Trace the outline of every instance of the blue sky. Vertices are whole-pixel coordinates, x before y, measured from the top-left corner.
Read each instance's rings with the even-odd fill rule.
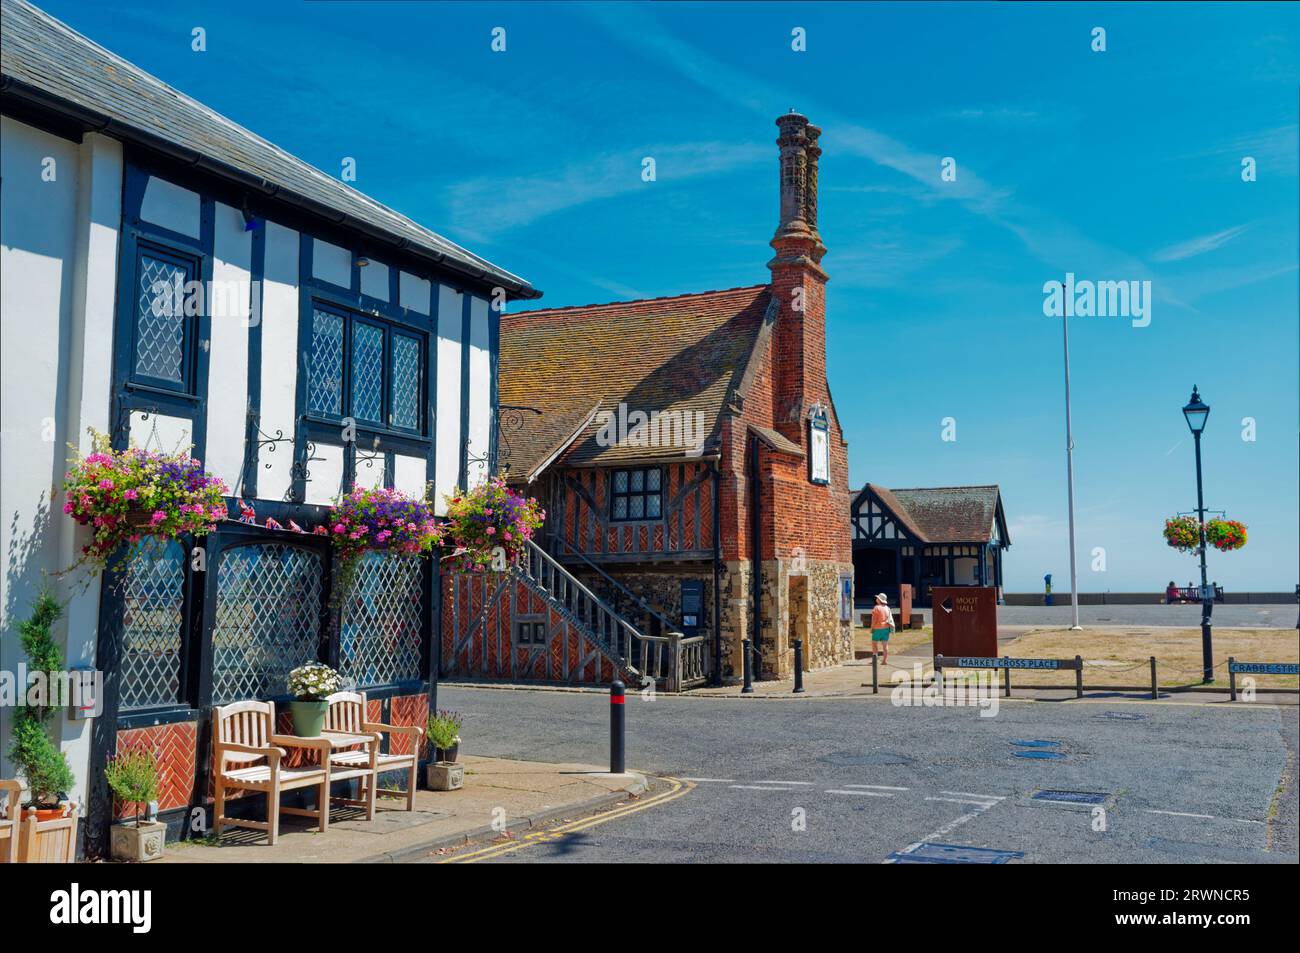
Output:
[[[1043,284],[1072,272],[1080,279],[1152,281],[1151,325],[1135,328],[1127,318],[1071,318],[1080,590],[1150,590],[1194,578],[1195,561],[1163,546],[1162,519],[1195,506],[1192,442],[1179,410],[1195,382],[1212,409],[1204,441],[1207,504],[1249,524],[1250,544],[1235,554],[1211,552],[1210,575],[1231,590],[1290,590],[1300,578],[1297,437],[1300,430],[1297,103],[1300,84],[1300,5],[699,4],[173,3],[157,10],[46,0],[44,8],[118,53],[331,174],[354,156],[360,189],[534,282],[555,306],[763,283],[778,207],[774,117],[794,106],[824,128],[819,222],[827,248],[829,376],[850,447],[851,482],[902,486],[1000,483],[1014,542],[1005,563],[1009,590],[1040,590],[1043,572],[1068,589],[1061,321],[1043,316]],[[956,159],[957,181],[940,181],[941,158]],[[1242,157],[1255,157],[1257,181],[1241,181]],[[193,27],[206,29],[207,52],[190,50]],[[491,52],[492,28],[506,29],[506,52]],[[644,156],[656,158],[657,181],[641,181]],[[1096,26],[1106,29],[1106,52],[1089,48]],[[805,28],[807,51],[791,50],[793,28]],[[956,418],[956,441],[941,440],[945,417]],[[1093,548],[1105,548],[1105,572],[1093,570]],[[1254,418],[1256,440],[1242,440],[1244,417]]]

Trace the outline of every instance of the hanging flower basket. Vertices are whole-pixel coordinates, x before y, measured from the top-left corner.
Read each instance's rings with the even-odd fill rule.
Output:
[[[1226,552],[1242,548],[1247,543],[1247,527],[1239,521],[1223,519],[1212,519],[1205,524],[1206,541],[1218,550]]]
[[[336,592],[344,596],[350,589],[361,557],[369,550],[384,550],[409,555],[416,555],[432,550],[441,543],[442,532],[434,517],[432,507],[426,500],[415,500],[392,488],[357,488],[337,501],[329,520],[330,533],[338,560],[339,582]]]
[[[93,452],[77,461],[65,476],[64,488],[67,498],[62,511],[80,524],[92,527],[94,536],[72,568],[85,563],[102,571],[111,555],[122,543],[134,543],[147,536],[170,541],[184,534],[204,536],[227,516],[224,482],[205,473],[200,461],[178,453],[169,455],[133,448],[114,452],[106,435],[93,433]]]
[[[1193,553],[1199,551],[1200,541],[1200,527],[1198,521],[1191,517],[1179,516],[1166,520],[1163,533],[1165,540],[1169,546],[1182,552]]]
[[[509,489],[500,477],[488,481],[467,492],[448,496],[446,535],[455,548],[448,557],[450,568],[456,571],[479,572],[493,568],[495,551],[500,547],[507,562],[513,562],[523,551],[526,543],[543,524],[546,514],[536,499],[522,496]]]

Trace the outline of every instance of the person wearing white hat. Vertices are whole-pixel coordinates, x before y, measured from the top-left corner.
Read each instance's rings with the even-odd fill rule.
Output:
[[[876,650],[877,645],[883,646],[883,662],[888,663],[888,651],[889,639],[894,627],[892,614],[889,608],[887,597],[883,592],[875,596],[875,604],[872,611],[870,625],[872,635],[873,653],[880,655]]]

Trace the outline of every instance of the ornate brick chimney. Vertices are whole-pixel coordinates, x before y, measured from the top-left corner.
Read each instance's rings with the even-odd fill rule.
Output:
[[[785,436],[803,445],[805,438],[804,419],[814,404],[829,404],[825,370],[825,283],[828,277],[819,264],[826,251],[817,229],[817,196],[820,129],[810,124],[807,118],[793,111],[775,120],[781,133],[776,141],[780,149],[780,221],[771,244],[776,254],[767,265],[772,273],[772,289],[779,306],[774,338],[777,424]]]

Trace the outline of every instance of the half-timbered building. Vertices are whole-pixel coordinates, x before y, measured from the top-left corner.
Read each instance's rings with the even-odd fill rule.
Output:
[[[850,518],[853,533],[852,546],[856,590],[865,605],[873,594],[884,591],[897,606],[901,583],[913,586],[914,605],[928,606],[931,586],[992,586],[1002,590],[1002,552],[1011,545],[999,489],[997,485],[926,488],[888,489],[869,482],[853,499]]]
[[[448,676],[597,682],[620,674],[643,684],[651,678],[676,688],[741,676],[744,644],[749,643],[755,677],[783,677],[793,672],[795,640],[802,641],[805,668],[832,665],[851,658],[852,567],[849,531],[841,517],[849,505],[847,448],[827,383],[824,248],[817,227],[818,129],[795,112],[779,118],[780,214],[767,281],[752,286],[653,299],[506,314],[501,323],[502,458],[512,484],[543,500],[549,516],[519,578],[461,577],[444,596],[443,673]]]
[[[539,296],[529,284],[301,161],[108,51],[22,0],[3,0],[0,112],[3,457],[0,461],[0,543],[4,556],[0,668],[13,672],[22,657],[15,630],[49,573],[73,563],[86,534],[59,512],[68,443],[89,450],[88,427],[111,435],[113,445],[189,451],[230,488],[229,519],[197,546],[142,541],[109,576],[61,582],[68,662],[104,672],[102,714],[90,720],[60,720],[61,743],[79,779],[72,796],[90,807],[90,842],[104,839],[109,802],[101,768],[114,751],[143,746],[160,754],[162,816],[178,828],[208,804],[207,720],[213,704],[285,696],[287,671],[311,659],[327,660],[367,693],[375,720],[423,725],[436,664],[439,584],[433,561],[369,554],[345,606],[332,606],[330,541],[316,534],[332,500],[355,485],[388,486],[441,501],[445,493],[481,479],[493,468],[499,311],[490,302]],[[185,288],[186,308],[153,308],[158,286]],[[7,749],[10,710],[0,710],[0,751]]]

